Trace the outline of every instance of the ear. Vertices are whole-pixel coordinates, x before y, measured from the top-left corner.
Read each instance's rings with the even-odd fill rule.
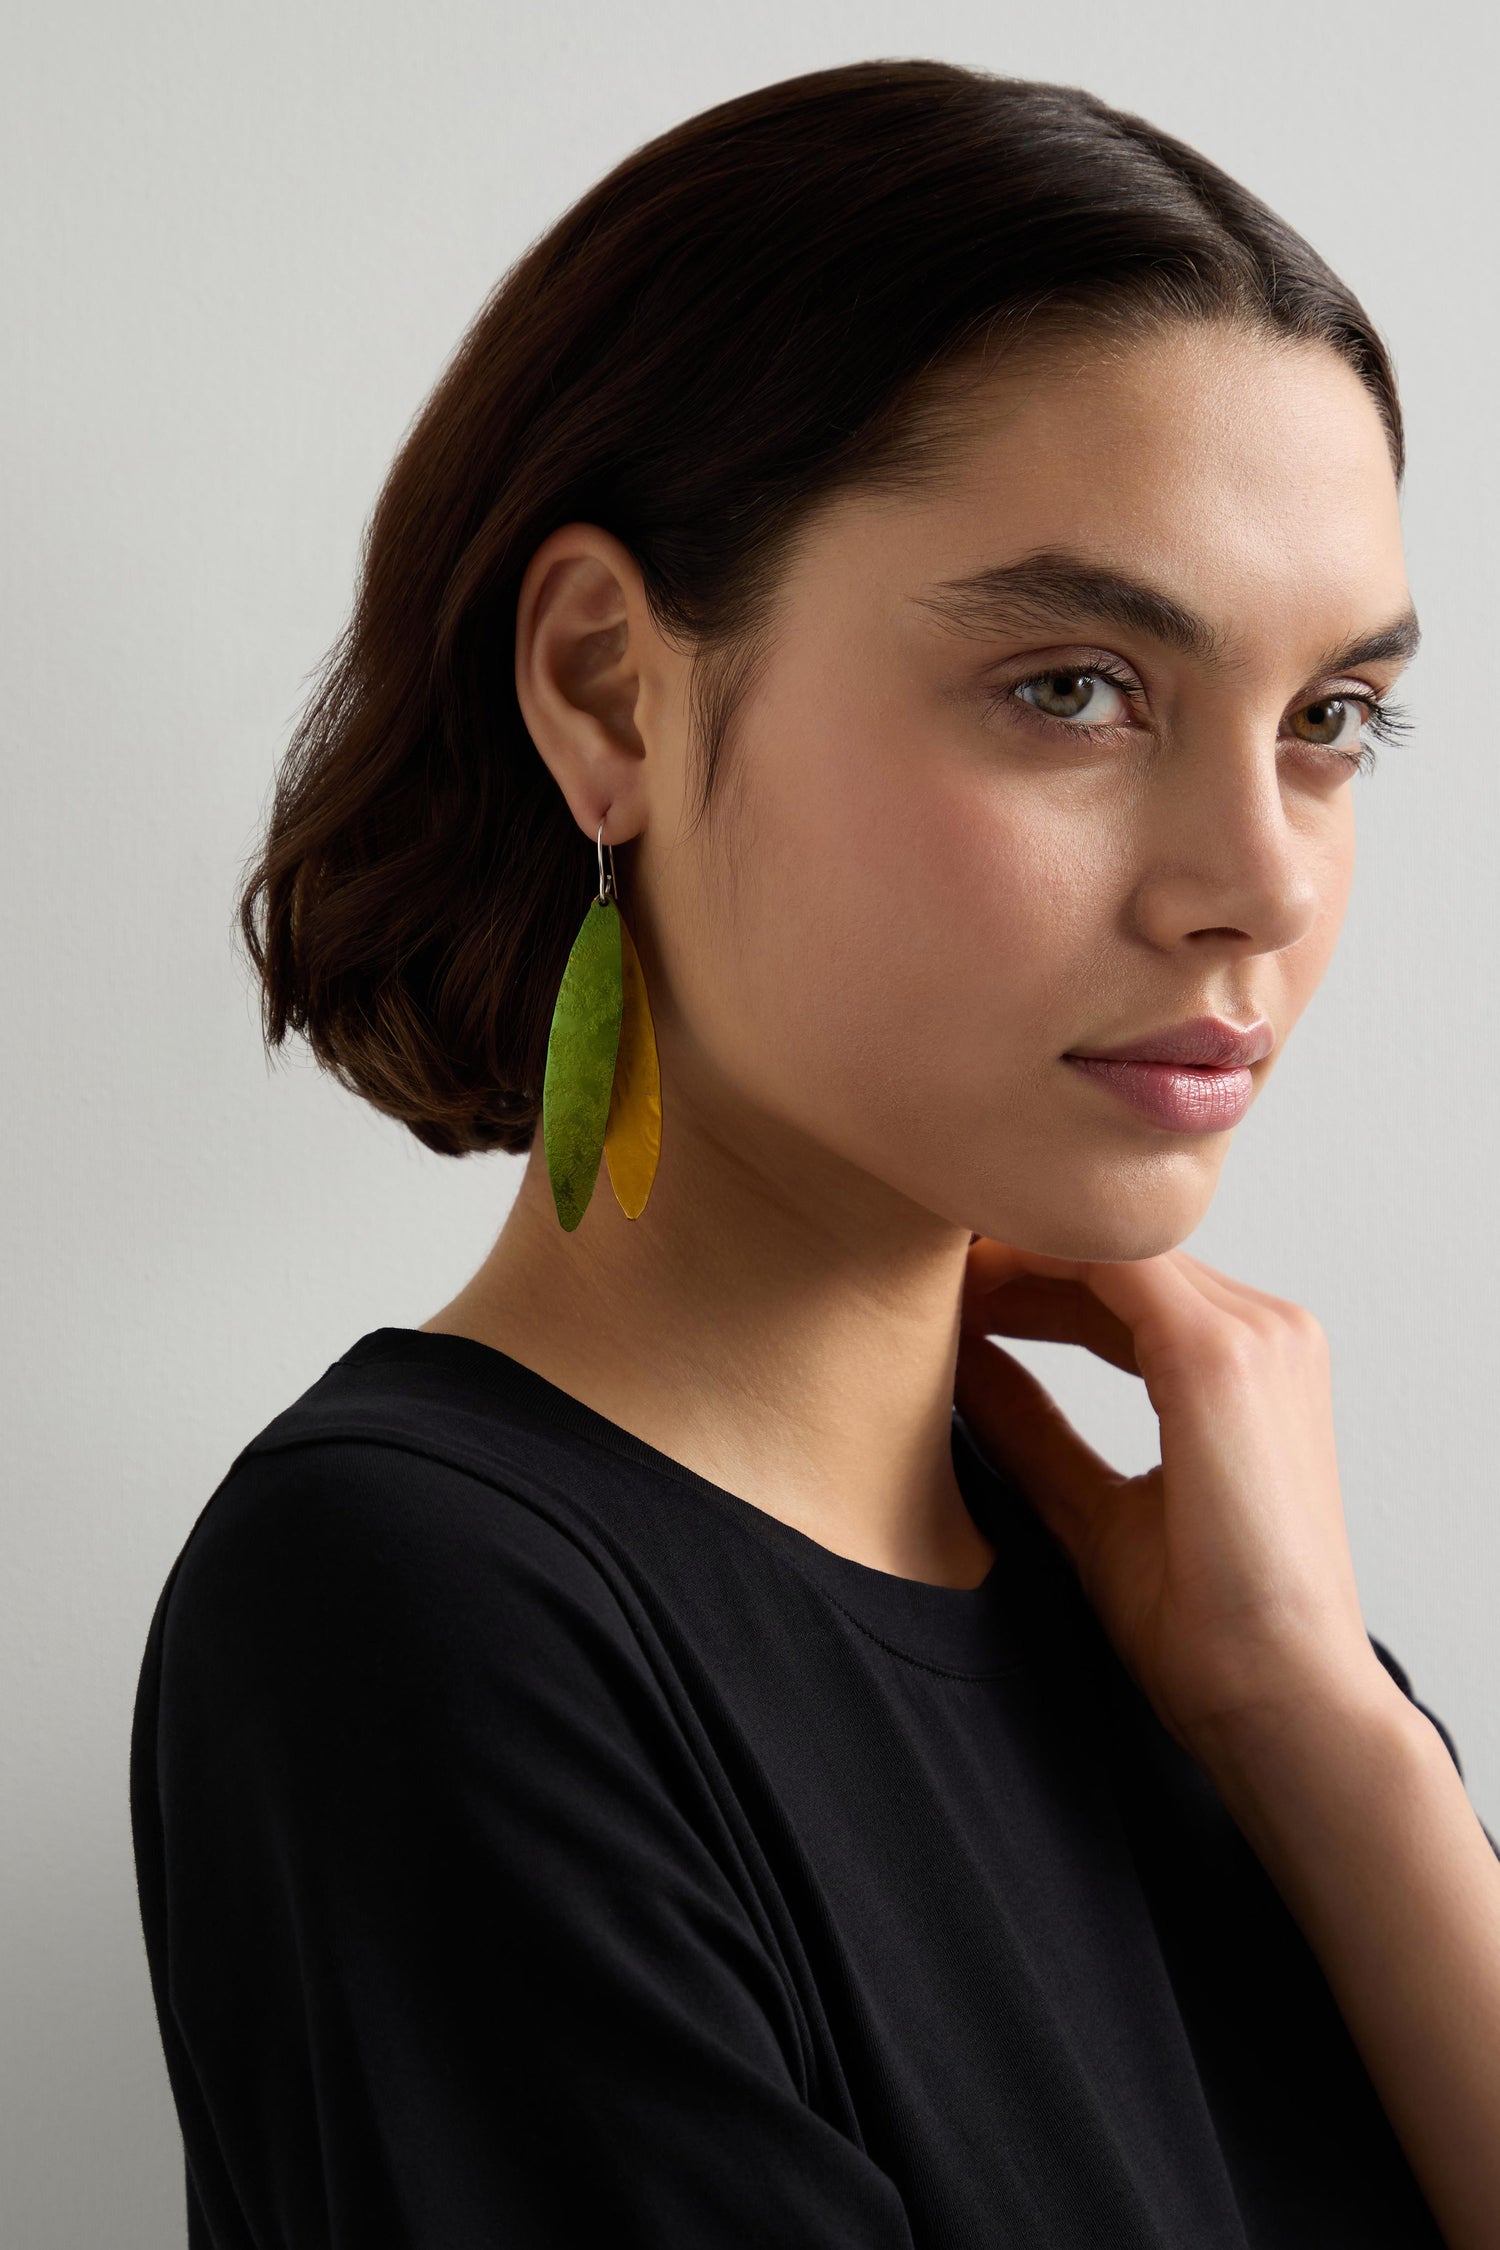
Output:
[[[589,523],[570,523],[551,532],[532,557],[519,588],[516,623],[515,674],[519,705],[530,735],[586,835],[593,840],[603,819],[606,844],[638,835],[645,826],[647,741],[641,727],[647,709],[656,706],[655,684],[671,656],[650,614],[641,573],[628,549],[609,532]]]

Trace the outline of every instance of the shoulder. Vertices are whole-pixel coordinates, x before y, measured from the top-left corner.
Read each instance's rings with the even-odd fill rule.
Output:
[[[354,1432],[276,1444],[256,1441],[242,1452],[198,1519],[182,1555],[184,1575],[194,1577],[226,1568],[235,1576],[282,1578],[288,1569],[349,1580],[462,1576],[486,1565],[513,1573],[528,1567],[585,1580],[597,1575],[584,1525],[495,1474],[487,1474],[418,1445]]]
[[[186,1541],[160,1608],[164,1678],[181,1695],[210,1689],[255,1698],[269,1681],[300,1704],[435,1700],[456,1710],[512,1685],[545,1683],[585,1669],[599,1678],[640,1670],[641,1653],[626,1586],[567,1513],[463,1467],[387,1441],[348,1435],[246,1449],[216,1491]]]

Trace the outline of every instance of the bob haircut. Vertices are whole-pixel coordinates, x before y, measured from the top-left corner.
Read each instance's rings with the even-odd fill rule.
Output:
[[[880,60],[806,74],[717,105],[647,143],[589,191],[501,277],[401,445],[366,529],[354,608],[319,672],[279,772],[269,824],[240,901],[240,925],[261,982],[267,1044],[301,1033],[322,1065],[437,1152],[528,1149],[536,1128],[552,1007],[570,945],[596,880],[595,855],[523,725],[514,687],[514,608],[525,565],[550,530],[576,519],[608,528],[636,557],[654,619],[692,654],[695,818],[712,810],[733,715],[762,654],[780,565],[814,508],[842,490],[918,485],[954,436],[953,383],[1006,348],[1064,334],[1069,325],[1229,319],[1270,336],[1329,345],[1360,375],[1381,414],[1399,480],[1404,446],[1394,374],[1384,345],[1356,299],[1296,232],[1198,152],[1084,91],[921,60]]]

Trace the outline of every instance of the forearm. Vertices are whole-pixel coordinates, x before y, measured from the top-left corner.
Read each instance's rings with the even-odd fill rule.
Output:
[[[1288,1701],[1286,1715],[1193,1747],[1315,1951],[1380,2099],[1451,2250],[1494,2250],[1500,2239],[1500,1866],[1442,1738],[1372,1656],[1370,1672]]]

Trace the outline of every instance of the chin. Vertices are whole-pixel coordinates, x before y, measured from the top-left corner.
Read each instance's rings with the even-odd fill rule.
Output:
[[[1212,1200],[1224,1154],[1224,1136],[1217,1136],[1211,1162],[1206,1141],[1187,1164],[1178,1156],[1144,1158],[1134,1165],[1083,1166],[1073,1173],[1054,1163],[1045,1179],[1033,1178],[1024,1205],[1007,1197],[1006,1206],[971,1222],[974,1231],[1032,1253],[1074,1261],[1123,1262],[1153,1257],[1180,1245],[1198,1227]]]

